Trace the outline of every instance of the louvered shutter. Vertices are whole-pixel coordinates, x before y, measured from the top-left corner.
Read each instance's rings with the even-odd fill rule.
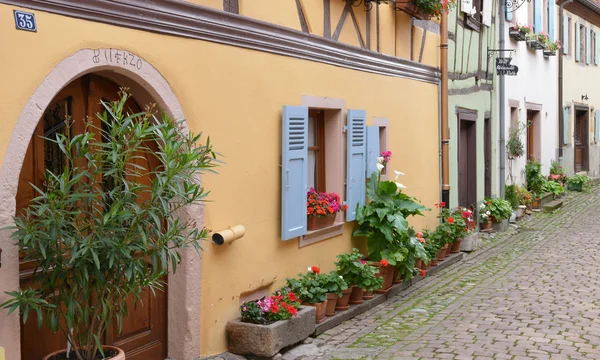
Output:
[[[377,159],[380,155],[379,129],[379,126],[367,126],[367,157],[366,178],[369,178],[371,174],[377,170],[376,163],[377,165]]]
[[[550,41],[554,42],[555,40],[555,33],[554,35],[555,29],[555,5],[554,1],[548,1],[548,33],[550,40]]]
[[[581,61],[580,56],[581,58],[580,45],[581,47],[580,36],[580,31],[579,24],[576,20],[574,29],[575,35],[574,52],[576,61]]]
[[[505,6],[505,17],[507,21],[512,22],[513,20],[513,13],[508,6]]]
[[[598,46],[598,35],[600,32],[600,31],[596,31],[595,33],[594,31],[594,65],[598,65],[598,57],[600,54],[600,49]]]
[[[569,136],[570,138],[569,129],[569,107],[564,107],[563,127],[563,142],[566,146],[569,142]]]
[[[542,21],[542,0],[534,0],[534,32],[539,34],[542,30],[542,26],[543,22]]]
[[[590,64],[591,60],[591,29],[588,27],[586,27],[586,32],[585,30],[586,36],[586,46],[585,50],[586,56],[586,64]]]
[[[347,182],[346,187],[347,193],[346,199],[348,207],[346,214],[346,221],[352,221],[356,219],[356,211],[357,205],[364,205],[366,193],[365,185],[366,161],[366,111],[362,110],[348,110],[347,129]]]
[[[491,26],[492,10],[492,0],[483,0],[482,19],[482,23],[487,26]]]
[[[564,14],[563,19],[563,25],[562,29],[563,33],[562,39],[563,37],[563,42],[562,46],[564,54],[568,54],[569,48],[569,27],[568,16]]]
[[[282,240],[288,240],[302,235],[307,232],[307,219],[306,210],[308,178],[308,107],[283,106],[282,126],[283,130],[282,148]]]
[[[596,110],[595,115],[596,113],[596,120],[594,123],[594,141],[599,142],[600,142],[600,110]]]

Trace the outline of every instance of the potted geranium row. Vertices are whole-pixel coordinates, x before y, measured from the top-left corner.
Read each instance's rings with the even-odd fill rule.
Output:
[[[194,222],[179,221],[177,211],[189,205],[201,203],[207,194],[197,179],[200,174],[215,166],[215,154],[209,143],[199,144],[200,137],[180,132],[180,124],[164,115],[159,121],[150,111],[137,114],[127,114],[125,105],[130,95],[124,91],[119,93],[119,101],[101,103],[106,111],[98,115],[102,125],[102,137],[97,133],[101,128],[86,127],[82,134],[71,138],[69,132],[58,132],[55,138],[47,140],[57,143],[67,164],[57,174],[46,169],[45,186],[24,211],[15,217],[12,237],[26,260],[37,263],[33,279],[35,286],[7,293],[12,298],[0,306],[9,309],[9,313],[20,313],[25,322],[30,311],[36,312],[39,327],[44,324],[54,333],[59,331],[66,336],[71,357],[79,360],[106,359],[125,359],[121,350],[100,345],[106,329],[116,323],[120,332],[125,318],[144,291],[164,291],[164,275],[176,268],[181,259],[180,251],[187,247],[201,248],[201,243],[208,235],[208,229],[197,229]],[[145,169],[138,163],[134,172],[133,163],[141,154],[159,165],[152,169]],[[159,151],[151,150],[147,144],[157,143]],[[155,181],[141,181],[149,172]],[[65,356],[66,349],[52,356]],[[65,120],[68,128],[73,124],[70,120]]]
[[[347,205],[341,203],[340,196],[335,193],[327,193],[325,192],[317,193],[314,188],[310,188],[307,194],[307,230],[316,230],[333,225],[334,223],[336,214],[341,211],[345,211],[347,209]]]
[[[338,260],[335,264],[337,269],[337,273],[341,276],[352,289],[349,302],[351,304],[359,304],[363,302],[364,292],[374,291],[381,288],[383,284],[383,278],[375,276],[378,272],[376,268],[371,266],[365,261],[361,260],[363,256],[358,250],[354,248],[351,254],[341,254],[337,256]]]
[[[286,278],[287,285],[299,298],[304,305],[312,306],[316,308],[316,322],[319,323],[325,320],[327,303],[327,294],[328,290],[323,286],[327,283],[326,274],[321,274],[319,266],[310,266],[306,274],[299,274],[298,279]]]

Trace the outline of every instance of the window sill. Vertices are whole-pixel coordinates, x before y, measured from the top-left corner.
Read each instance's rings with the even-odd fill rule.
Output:
[[[310,231],[305,235],[299,237],[299,248],[334,237],[338,236],[343,234],[345,222],[337,222],[330,226],[318,230]]]

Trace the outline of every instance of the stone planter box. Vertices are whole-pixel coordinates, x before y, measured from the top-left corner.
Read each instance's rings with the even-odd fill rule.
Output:
[[[229,352],[240,355],[251,354],[263,357],[273,357],[283,348],[305,340],[309,335],[315,331],[316,321],[316,307],[302,306],[296,317],[283,321],[278,321],[268,325],[262,325],[242,322],[240,318],[227,323],[226,328],[228,343]]]
[[[508,219],[501,220],[503,221],[497,223],[495,222],[492,223],[492,228],[493,226],[494,231],[498,232],[502,232],[507,230],[508,228]]]
[[[460,251],[470,252],[475,250],[479,245],[478,233],[475,233],[468,236],[465,236],[462,241],[460,245]]]
[[[553,194],[551,193],[547,193],[549,194],[545,194],[542,198],[541,196],[540,201],[539,199],[540,209],[543,209],[544,205],[545,205],[554,200]]]

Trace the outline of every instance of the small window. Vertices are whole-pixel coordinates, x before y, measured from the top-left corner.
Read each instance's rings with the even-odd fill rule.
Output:
[[[313,188],[318,192],[326,192],[325,149],[325,128],[324,111],[320,110],[309,110],[308,129],[308,186]]]
[[[544,30],[547,34],[549,34],[549,30],[550,14],[550,3],[548,0],[544,0],[544,3],[545,15],[543,20],[543,24]]]
[[[591,57],[591,63],[589,64],[595,64],[596,62],[596,58],[595,60],[596,54],[596,35],[594,31],[593,31],[590,33],[591,39],[590,43],[591,45],[590,53]]]
[[[375,117],[373,120],[373,125],[379,127],[379,155],[381,152],[390,150],[388,146],[389,146],[388,139],[388,128],[389,120],[386,118],[381,118]],[[388,170],[387,166],[381,171],[382,178],[387,179]]]
[[[586,33],[585,26],[581,25],[580,24],[579,30],[579,34],[580,34],[579,38],[580,40],[578,46],[579,46],[579,50],[581,62],[585,62],[586,54]]]

